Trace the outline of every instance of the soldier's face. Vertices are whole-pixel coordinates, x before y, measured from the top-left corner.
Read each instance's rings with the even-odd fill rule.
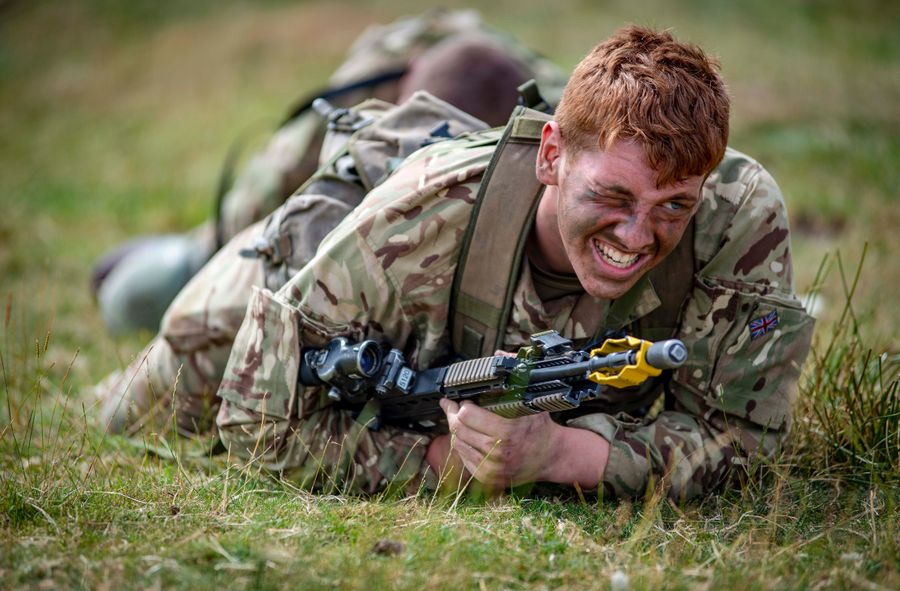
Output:
[[[552,226],[554,216],[559,242],[555,247],[544,248],[545,263],[558,272],[574,272],[587,292],[596,297],[615,299],[621,297],[646,273],[661,262],[677,245],[697,207],[703,176],[694,176],[672,185],[656,188],[657,173],[645,162],[642,146],[632,141],[619,141],[608,150],[593,148],[573,152],[564,150],[555,123],[546,127],[537,164],[538,177],[547,187],[539,212],[538,228]]]

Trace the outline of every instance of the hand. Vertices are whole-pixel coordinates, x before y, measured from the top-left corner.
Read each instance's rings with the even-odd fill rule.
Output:
[[[558,461],[559,446],[555,443],[562,427],[553,422],[546,412],[513,419],[504,418],[467,401],[460,405],[448,399],[442,399],[440,403],[447,416],[452,438],[451,445],[452,453],[458,456],[466,470],[487,487],[497,489],[525,483],[551,479],[553,465]]]
[[[575,483],[587,490],[596,488],[602,480],[609,457],[609,442],[596,433],[583,429],[561,426],[552,421],[547,412],[513,419],[503,418],[470,402],[459,404],[444,398],[439,404],[446,414],[452,437],[442,442],[446,449],[446,457],[450,457],[489,489],[501,488],[531,482],[544,481],[571,485]]]

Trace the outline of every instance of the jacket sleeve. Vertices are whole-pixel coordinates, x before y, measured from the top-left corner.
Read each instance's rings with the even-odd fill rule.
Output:
[[[607,492],[623,496],[642,496],[652,482],[663,482],[672,498],[687,498],[711,492],[760,456],[772,455],[790,429],[791,409],[797,394],[800,370],[809,350],[814,324],[794,295],[787,218],[781,194],[773,179],[756,163],[735,172],[734,179],[720,179],[716,189],[729,198],[720,202],[735,208],[724,224],[721,215],[697,220],[701,229],[721,224],[722,231],[703,234],[697,248],[713,254],[695,276],[694,286],[683,309],[678,335],[689,348],[688,361],[674,373],[670,386],[675,408],[661,413],[649,424],[626,416],[590,415],[573,420],[568,425],[593,430],[611,442],[609,461],[602,481]],[[716,244],[702,244],[711,235],[720,237]]]
[[[367,194],[363,200],[319,245],[312,259],[275,293],[261,288],[253,293],[231,353],[218,394],[223,400],[217,419],[221,440],[234,455],[309,486],[370,493],[400,484],[412,492],[421,484],[435,486],[424,454],[431,436],[388,424],[372,431],[366,421],[374,415],[374,405],[365,407],[358,413],[331,402],[322,388],[298,384],[298,370],[304,347],[321,347],[337,335],[356,341],[371,339],[403,349],[410,363],[429,363],[428,355],[440,354],[458,236],[468,219],[481,173],[490,159],[494,147],[486,140],[458,140],[433,143],[408,158],[393,174]],[[291,241],[306,229],[301,226],[287,232]]]

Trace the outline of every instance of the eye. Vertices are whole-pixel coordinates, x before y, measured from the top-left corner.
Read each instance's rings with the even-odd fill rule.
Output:
[[[627,207],[630,205],[630,201],[627,197],[616,194],[605,193],[598,193],[590,190],[589,195],[589,199],[594,202],[607,206],[620,208],[621,207]]]
[[[674,212],[686,210],[687,206],[683,203],[676,201],[670,201],[663,204],[663,207],[668,210]]]

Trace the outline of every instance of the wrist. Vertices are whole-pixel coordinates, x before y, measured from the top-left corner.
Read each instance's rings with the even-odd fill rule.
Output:
[[[444,482],[449,480],[453,481],[457,480],[461,482],[469,477],[468,473],[460,458],[453,452],[450,434],[443,434],[432,439],[427,448],[425,456],[425,460],[440,482]]]
[[[545,472],[541,477],[542,481],[568,485],[576,483],[583,489],[594,489],[601,483],[609,455],[609,444],[606,439],[591,431],[555,424],[550,441],[550,449],[554,450],[545,464]]]

